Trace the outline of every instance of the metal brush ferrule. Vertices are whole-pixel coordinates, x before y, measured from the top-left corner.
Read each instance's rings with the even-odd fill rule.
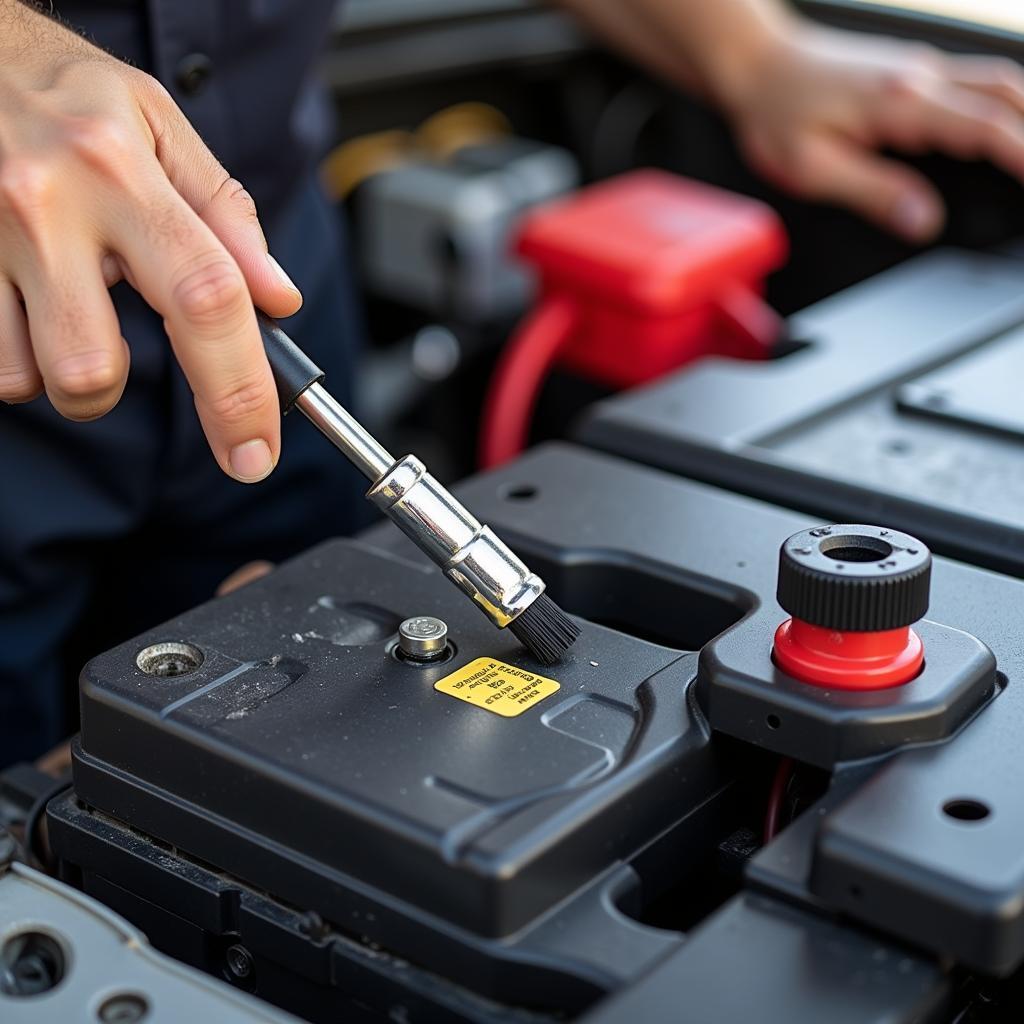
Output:
[[[392,464],[367,492],[367,497],[437,564],[448,578],[478,605],[499,628],[505,627],[543,593],[545,585],[489,528],[478,521],[427,471],[425,465],[414,456],[408,455]]]

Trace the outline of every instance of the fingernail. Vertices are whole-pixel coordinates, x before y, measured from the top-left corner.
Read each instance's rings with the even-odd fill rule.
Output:
[[[230,451],[229,462],[232,475],[241,482],[254,483],[266,478],[274,468],[270,447],[264,439],[254,439],[236,446]]]
[[[896,230],[906,237],[916,241],[928,240],[937,232],[941,222],[941,213],[929,199],[916,193],[906,193],[895,206],[893,220]]]
[[[298,294],[299,290],[275,258],[268,252],[266,255],[267,260],[275,274],[283,285],[290,290]]]

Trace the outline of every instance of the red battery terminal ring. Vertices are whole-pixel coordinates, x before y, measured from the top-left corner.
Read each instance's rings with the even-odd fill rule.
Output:
[[[801,681],[821,688],[868,691],[903,685],[917,676],[925,660],[922,642],[911,626],[927,612],[930,586],[931,556],[926,546],[907,534],[866,525],[839,525],[806,530],[786,540],[780,552],[778,602],[791,616],[775,632],[773,656],[778,668]]]

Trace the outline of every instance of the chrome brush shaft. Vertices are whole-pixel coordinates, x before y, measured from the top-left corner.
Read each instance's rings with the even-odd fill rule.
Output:
[[[499,628],[504,628],[544,592],[544,582],[535,574],[486,526],[480,523],[430,474],[420,460],[411,455],[396,460],[316,382],[298,396],[294,405],[372,481],[367,497],[399,527]]]
[[[367,479],[374,483],[388,471],[395,461],[392,455],[319,383],[312,383],[294,399],[294,406],[332,442]]]

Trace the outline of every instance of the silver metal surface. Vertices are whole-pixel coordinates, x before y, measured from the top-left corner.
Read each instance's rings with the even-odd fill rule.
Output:
[[[61,954],[63,976],[55,987],[31,996],[0,994],[0,1020],[7,1024],[23,1024],[117,1020],[139,1020],[147,1024],[179,1024],[184,1021],[224,1024],[299,1024],[298,1019],[152,949],[143,934],[96,900],[17,862],[6,868],[0,866],[0,950],[8,949],[29,933],[41,934],[56,942]]]
[[[368,431],[318,383],[314,383],[298,396],[294,405],[373,483],[380,479],[392,466],[395,461],[392,455],[376,441]]]
[[[399,648],[404,657],[426,661],[442,656],[447,650],[447,624],[441,619],[431,616],[418,616],[404,620],[399,627]]]
[[[497,626],[504,627],[543,593],[545,585],[488,527],[482,524],[428,473],[423,463],[411,454],[393,464],[368,491],[367,497],[438,565],[449,579],[477,604]]]

